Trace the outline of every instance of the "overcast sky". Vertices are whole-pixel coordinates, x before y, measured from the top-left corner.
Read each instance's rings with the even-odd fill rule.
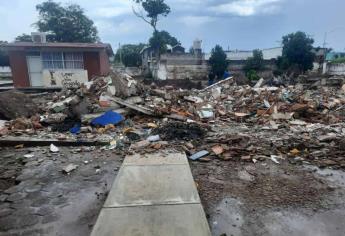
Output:
[[[218,43],[225,48],[245,50],[259,48],[279,47],[282,35],[299,30],[305,31],[315,39],[315,46],[322,46],[325,32],[329,32],[327,39],[328,46],[338,50],[345,51],[345,0],[165,0],[171,7],[171,14],[159,22],[158,26],[159,30],[166,30],[179,39],[184,47],[189,48],[195,38],[203,39],[203,50],[208,51]],[[59,0],[63,3],[76,3],[82,6],[87,14],[96,24],[102,41],[111,43],[116,50],[117,44],[146,42],[152,33],[151,27],[134,16],[131,9],[133,4],[132,0]],[[37,13],[34,6],[42,0],[0,0],[0,40],[12,41],[18,35],[35,31],[32,25],[37,19]]]

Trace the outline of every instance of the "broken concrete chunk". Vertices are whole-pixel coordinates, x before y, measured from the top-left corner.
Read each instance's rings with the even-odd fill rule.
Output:
[[[300,120],[293,120],[289,122],[291,125],[301,125],[302,126],[307,125],[307,122]]]
[[[57,102],[59,103],[55,103],[51,106],[51,110],[55,112],[55,113],[59,113],[65,110],[66,109],[66,105],[62,102]]]
[[[208,105],[201,107],[201,109],[197,111],[198,114],[201,119],[205,119],[212,118],[214,117],[214,113],[213,108],[209,103]]]
[[[337,139],[337,135],[334,133],[328,133],[330,134],[322,135],[318,136],[317,139],[321,142],[330,142]]]
[[[51,144],[50,147],[50,152],[55,153],[59,152],[59,148],[57,147],[53,144]]]
[[[116,90],[116,96],[126,98],[135,95],[137,95],[138,92],[137,81],[127,74],[114,73],[111,75],[112,81],[112,85],[115,86]]]
[[[147,139],[147,141],[151,142],[155,142],[160,141],[160,136],[159,135],[155,135],[153,136],[149,136]]]
[[[266,100],[264,100],[264,104],[266,108],[270,108],[271,107],[270,103]]]
[[[211,91],[213,99],[218,99],[221,95],[221,91],[222,91],[221,87],[216,87],[211,90]]]
[[[196,96],[185,96],[184,99],[188,101],[196,103],[201,103],[205,101],[201,98]]]
[[[137,150],[138,149],[142,149],[149,146],[151,143],[151,142],[147,140],[142,140],[144,141],[140,141],[131,145],[130,148],[131,149]]]
[[[34,156],[34,154],[25,154],[24,157],[27,158],[33,158]]]
[[[271,117],[273,118],[271,119],[278,120],[288,120],[292,118],[294,113],[273,113]]]
[[[77,169],[78,167],[79,166],[74,164],[71,164],[67,165],[67,166],[63,168],[63,172],[67,174],[68,174],[73,171]]]
[[[55,124],[62,123],[67,117],[67,115],[63,113],[57,113],[53,114],[50,114],[46,116],[41,117],[41,122],[44,122],[48,124]]]
[[[260,88],[262,85],[264,81],[263,77],[262,79],[261,77],[255,85],[254,88]]]
[[[128,98],[125,100],[124,101],[130,104],[139,104],[144,102],[143,98],[142,98],[138,96],[135,96]]]

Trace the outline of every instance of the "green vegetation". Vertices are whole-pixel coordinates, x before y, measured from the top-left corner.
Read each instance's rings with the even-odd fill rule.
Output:
[[[75,42],[90,43],[95,42],[99,40],[97,28],[94,26],[94,22],[86,16],[84,14],[84,10],[78,5],[74,4],[68,5],[65,7],[60,4],[50,0],[37,5],[36,8],[39,13],[39,21],[35,24],[40,32],[48,32],[49,34],[47,38],[48,41],[67,42]]]
[[[222,47],[218,45],[216,45],[215,48],[213,48],[211,52],[211,56],[209,60],[209,64],[211,65],[211,69],[213,73],[214,74],[218,76],[218,78],[222,78],[224,73],[227,68],[228,65],[227,56]]]
[[[139,10],[133,9],[134,14],[145,22],[149,24],[153,29],[153,34],[149,40],[150,46],[154,48],[156,54],[159,55],[165,52],[167,48],[167,44],[174,46],[180,43],[176,38],[172,36],[166,31],[159,31],[157,28],[157,24],[159,20],[160,16],[167,17],[171,11],[170,7],[166,4],[164,0],[132,0],[139,5]]]
[[[149,40],[149,42],[150,46],[156,49],[159,48],[160,53],[162,53],[166,52],[167,48],[167,45],[175,46],[176,45],[180,44],[180,43],[176,38],[172,36],[166,31],[155,31],[152,36]]]
[[[295,69],[299,72],[305,72],[313,68],[313,63],[315,55],[312,51],[313,47],[314,40],[308,36],[303,32],[298,32],[289,34],[283,37],[283,55],[278,59],[277,64],[278,68],[283,71],[289,70],[291,69]]]
[[[244,70],[247,74],[250,71],[259,71],[264,69],[264,62],[263,55],[262,51],[257,49],[253,51],[253,57],[251,57],[247,60],[245,66],[244,65]]]
[[[17,42],[32,42],[32,38],[31,35],[26,34],[23,34],[18,36],[15,38],[16,43]]]
[[[135,2],[141,6],[141,8],[147,13],[145,13],[141,10],[137,10],[133,9],[134,14],[153,27],[155,33],[156,31],[157,33],[157,24],[159,20],[159,16],[161,16],[166,17],[170,12],[171,11],[169,6],[163,1],[165,0],[134,0]]]
[[[345,57],[340,57],[338,58],[337,58],[331,61],[332,65],[333,64],[345,63]]]
[[[246,74],[247,78],[252,81],[256,81],[260,79],[260,78],[257,73],[257,71],[253,70],[249,70]]]
[[[141,65],[142,63],[142,59],[140,53],[140,52],[145,46],[145,44],[125,44],[127,45],[123,45],[120,49],[117,50],[115,57],[115,61],[117,62],[121,62],[127,67],[137,67]]]

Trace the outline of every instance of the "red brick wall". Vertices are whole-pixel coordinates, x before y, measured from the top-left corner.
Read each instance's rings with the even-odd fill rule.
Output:
[[[100,67],[99,52],[84,52],[84,69],[88,71],[88,76],[89,80],[91,80],[93,76],[97,76],[101,75],[100,71]]]
[[[88,72],[89,81],[92,77],[97,76],[104,76],[109,74],[110,72],[110,66],[108,54],[107,55],[106,50],[103,50],[99,52],[84,52],[84,67]]]
[[[22,87],[30,87],[30,79],[29,77],[25,51],[9,51],[9,55],[13,78],[14,86],[19,88]],[[110,71],[110,66],[108,56],[105,50],[100,52],[84,52],[84,67],[88,72],[88,76],[89,80],[95,76],[108,75]]]
[[[110,72],[110,67],[109,58],[107,53],[106,50],[102,50],[99,55],[100,55],[100,69],[101,75],[108,75]]]
[[[12,73],[14,85],[14,87],[20,88],[23,87],[30,87],[30,80],[28,72],[27,62],[26,59],[26,55],[24,51],[9,51],[9,56]]]

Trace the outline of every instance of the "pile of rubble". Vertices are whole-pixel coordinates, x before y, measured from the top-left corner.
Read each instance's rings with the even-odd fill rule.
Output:
[[[60,93],[47,96],[48,101],[33,114],[23,114],[24,117],[17,117],[9,122],[2,122],[0,136],[17,136],[79,140],[83,139],[102,140],[108,143],[107,149],[135,150],[141,152],[150,152],[167,146],[182,147],[193,160],[209,161],[213,158],[255,162],[267,159],[279,164],[281,160],[286,159],[293,163],[313,163],[319,166],[331,166],[335,168],[345,168],[344,148],[345,124],[345,88],[319,87],[313,90],[305,89],[301,84],[285,87],[274,87],[262,86],[262,79],[254,87],[246,86],[237,86],[232,77],[201,90],[183,90],[168,86],[159,89],[153,84],[146,86],[124,74],[113,74],[107,77],[98,77],[83,85],[65,89]]]

